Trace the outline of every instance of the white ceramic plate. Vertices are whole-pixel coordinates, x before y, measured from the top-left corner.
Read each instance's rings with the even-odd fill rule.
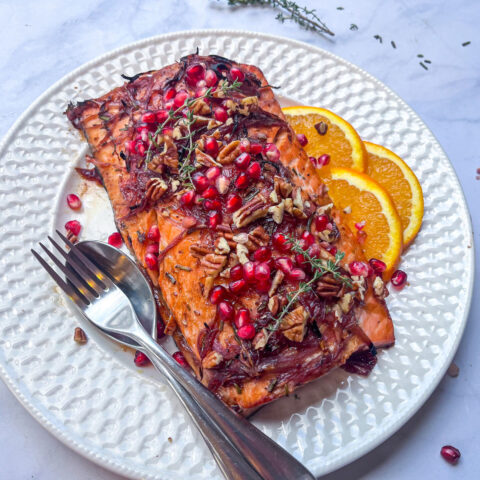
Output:
[[[197,31],[171,34],[148,39],[109,53],[77,69],[50,88],[19,118],[2,143],[0,153],[1,246],[0,371],[7,385],[37,420],[67,445],[101,465],[132,478],[159,479],[183,478],[208,480],[221,478],[212,458],[173,395],[152,369],[136,369],[131,356],[84,324],[90,342],[82,347],[72,342],[73,328],[79,322],[65,307],[61,295],[28,251],[66,220],[67,213],[63,207],[65,190],[84,192],[85,208],[78,218],[86,225],[82,237],[104,239],[114,229],[105,194],[99,188],[80,182],[71,169],[81,161],[86,148],[63,114],[69,101],[97,96],[124,82],[120,76],[160,68],[199,48],[202,54],[213,53],[260,66],[272,84],[281,86],[278,94],[302,103],[330,108],[350,121],[365,139],[388,146],[405,159],[419,177],[425,196],[425,219],[420,234],[402,261],[402,268],[408,272],[410,285],[387,299],[396,326],[396,346],[379,354],[378,365],[367,379],[338,370],[298,391],[298,397],[293,395],[265,407],[253,417],[256,424],[319,476],[349,463],[374,448],[404,424],[420,408],[444,374],[459,343],[464,328],[471,299],[473,275],[473,248],[471,224],[462,191],[451,165],[435,138],[414,112],[390,90],[359,68],[318,48],[287,39],[254,33],[230,31]]]

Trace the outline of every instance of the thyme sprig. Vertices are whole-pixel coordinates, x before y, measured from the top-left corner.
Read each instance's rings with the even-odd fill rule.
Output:
[[[335,35],[318,16],[315,9],[309,9],[306,7],[300,6],[293,1],[289,0],[228,0],[228,5],[236,7],[249,6],[257,6],[270,7],[281,11],[274,17],[283,24],[286,21],[292,21],[297,24],[306,29],[314,31],[321,34]]]

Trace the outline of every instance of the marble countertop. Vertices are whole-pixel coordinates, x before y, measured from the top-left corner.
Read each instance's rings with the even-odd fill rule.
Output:
[[[4,19],[0,33],[0,60],[2,101],[0,105],[0,136],[4,135],[15,120],[44,90],[71,70],[105,52],[142,38],[173,31],[206,28],[247,29],[286,36],[322,47],[358,65],[382,81],[402,97],[423,119],[436,136],[455,167],[472,213],[476,245],[479,249],[480,216],[474,214],[479,200],[480,181],[476,179],[476,169],[480,167],[479,114],[480,100],[480,32],[477,24],[480,17],[480,3],[469,0],[381,0],[321,2],[310,0],[298,0],[300,5],[317,6],[320,16],[337,35],[332,39],[327,39],[288,23],[280,24],[271,10],[260,8],[230,9],[226,1],[176,0],[117,1],[93,0],[70,2],[59,0],[23,0],[19,2],[0,0],[0,17]],[[445,377],[421,410],[395,435],[369,454],[338,471],[324,477],[331,480],[429,478],[475,478],[480,470],[478,447],[480,440],[480,356],[478,347],[480,298],[474,294],[469,321],[455,361],[461,369],[458,378]],[[70,450],[40,426],[15,399],[0,381],[0,450],[1,478],[48,480],[68,477],[78,480],[112,480],[120,477],[99,467]],[[443,444],[452,444],[462,451],[462,459],[455,468],[440,459],[439,450]],[[420,64],[419,53],[431,61],[426,71]],[[383,42],[375,39],[374,35],[381,35]]]

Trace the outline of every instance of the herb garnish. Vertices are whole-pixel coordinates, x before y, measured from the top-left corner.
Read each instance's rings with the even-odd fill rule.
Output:
[[[357,25],[352,23],[350,26],[350,30],[353,31],[354,31],[358,30],[358,26]]]
[[[467,41],[462,43],[462,47],[465,47],[471,44],[471,41]]]

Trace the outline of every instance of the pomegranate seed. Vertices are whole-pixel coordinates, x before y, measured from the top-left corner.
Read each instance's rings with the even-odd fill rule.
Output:
[[[367,277],[369,274],[369,267],[366,263],[359,261],[354,261],[349,264],[349,269],[351,274],[356,276],[360,276]]]
[[[259,143],[250,143],[250,153],[254,155],[256,155],[262,152],[263,148],[263,146]]]
[[[152,241],[154,242],[158,242],[160,239],[160,234],[158,226],[155,224],[151,226],[147,234],[147,238]]]
[[[256,262],[248,262],[243,265],[243,275],[244,279],[248,282],[253,282],[255,279],[255,274]]]
[[[135,154],[136,152],[136,145],[135,141],[131,140],[126,142],[125,143],[125,148],[129,154]]]
[[[69,207],[73,210],[78,210],[81,208],[82,204],[81,200],[80,199],[77,195],[73,194],[68,194],[67,197],[67,203]]]
[[[208,87],[212,87],[216,85],[218,81],[218,78],[216,74],[213,70],[210,69],[205,72],[205,78],[206,86]]]
[[[255,180],[257,180],[260,178],[262,170],[259,162],[253,162],[248,167],[246,172],[249,177]]]
[[[317,159],[317,165],[321,167],[325,166],[326,165],[330,162],[330,155],[326,154],[322,155]]]
[[[157,255],[158,255],[159,251],[159,247],[158,243],[153,244],[149,245],[148,245],[146,249],[146,253],[151,253]]]
[[[203,79],[197,82],[195,86],[198,88],[196,89],[201,89],[206,88],[206,81]],[[207,102],[208,102],[207,98],[206,101]]]
[[[405,286],[407,279],[407,275],[404,271],[400,270],[396,270],[393,274],[391,278],[391,282],[395,289],[400,290]]]
[[[303,281],[306,277],[306,275],[304,271],[300,268],[293,268],[288,274],[288,278],[294,282],[298,282]]]
[[[208,223],[210,229],[214,229],[221,223],[222,217],[220,213],[216,211],[209,214]]]
[[[202,192],[209,186],[209,181],[207,177],[202,173],[201,172],[197,172],[193,175],[192,179],[196,190],[201,193]]]
[[[240,142],[240,144],[239,146],[242,153],[244,152],[247,153],[250,151],[250,142],[247,138],[243,138]]]
[[[229,117],[227,111],[222,107],[218,107],[214,109],[214,115],[216,120],[223,123],[226,122]]]
[[[369,261],[369,263],[373,269],[375,273],[379,274],[383,273],[386,269],[386,265],[383,261],[373,258],[372,257]]]
[[[137,141],[136,148],[137,152],[142,156],[144,156],[146,149],[145,145],[142,143],[138,143]]]
[[[239,293],[246,287],[246,282],[244,278],[237,280],[230,283],[229,286],[230,291],[234,294],[238,294]]]
[[[254,258],[256,261],[263,262],[269,261],[272,255],[272,251],[269,248],[265,247],[260,247],[259,249],[254,252]]]
[[[218,196],[218,192],[216,188],[213,186],[209,186],[203,193],[203,198],[208,199],[214,199]]]
[[[164,94],[164,98],[166,101],[170,100],[174,98],[177,92],[176,92],[175,88],[169,88]]]
[[[156,121],[156,117],[155,113],[151,112],[145,112],[141,117],[141,122],[144,123],[153,123]]]
[[[218,305],[217,307],[217,311],[219,316],[221,320],[226,321],[231,321],[233,318],[234,313],[234,309],[232,305],[225,301],[221,301]]]
[[[255,279],[261,282],[266,280],[270,278],[271,271],[269,265],[265,262],[261,262],[263,263],[258,263],[255,268]]]
[[[310,156],[308,157],[311,162],[314,166],[318,166],[317,158],[312,156]]]
[[[249,310],[245,308],[240,308],[242,309],[239,309],[235,316],[235,318],[234,322],[237,329],[241,328],[246,325],[249,325],[251,322],[250,312]]]
[[[272,143],[267,143],[263,149],[263,151],[268,160],[275,162],[279,160],[280,156],[280,153],[276,145]]]
[[[203,65],[199,64],[191,64],[186,70],[185,75],[187,83],[193,86],[200,80],[202,80],[205,76],[205,69]]]
[[[168,112],[169,111],[161,109],[163,110],[159,110],[156,114],[156,118],[157,122],[162,123],[166,121],[169,116]]]
[[[299,266],[303,268],[307,268],[309,264],[308,263],[304,256],[300,253],[299,253],[295,255],[295,261]]]
[[[239,189],[245,189],[248,187],[249,183],[249,178],[246,173],[242,173],[236,178],[235,182],[235,186]]]
[[[364,219],[363,221],[355,223],[355,228],[358,230],[362,230],[364,227],[366,223],[366,222]]]
[[[73,235],[78,236],[82,228],[80,222],[76,220],[71,220],[65,223],[65,229],[73,234]]]
[[[195,197],[195,192],[192,190],[190,190],[186,192],[180,197],[180,200],[181,204],[185,206],[189,206],[193,204]]]
[[[177,108],[179,108],[183,106],[185,102],[188,97],[188,93],[184,90],[182,90],[176,94],[174,100],[174,106]]]
[[[226,294],[226,289],[222,286],[218,285],[220,286],[215,286],[212,290],[210,296],[210,302],[215,305],[216,305],[222,300],[223,300]]]
[[[304,231],[301,236],[301,239],[305,241],[306,246],[310,246],[315,242],[315,238],[313,234],[312,234],[308,231]]]
[[[228,212],[234,212],[239,209],[242,205],[243,202],[241,197],[238,195],[233,193],[228,196],[226,204],[226,208]]]
[[[255,332],[255,328],[252,324],[248,324],[243,326],[237,330],[237,335],[242,339],[247,340],[251,340],[255,336],[256,330]]]
[[[308,140],[306,136],[303,134],[298,134],[296,135],[297,139],[302,147],[306,146],[308,144]]]
[[[206,201],[205,199],[204,205],[205,209],[211,211],[215,210],[216,211],[221,210],[221,203],[217,200],[213,200],[207,199]]]
[[[288,241],[287,237],[282,233],[277,232],[273,235],[272,239],[274,247],[278,249],[279,251],[283,252],[290,251],[291,249],[291,245]]]
[[[288,274],[292,271],[293,267],[293,260],[288,257],[279,257],[275,259],[275,263],[276,267],[282,271],[283,273]]]
[[[329,224],[329,219],[327,215],[326,214],[322,214],[315,217],[315,227],[316,231],[320,232],[325,230],[327,227],[328,222]]]
[[[118,232],[113,232],[108,238],[108,244],[117,248],[120,248],[122,245],[123,241],[120,233]]]
[[[243,278],[243,266],[240,264],[238,264],[236,265],[230,269],[230,279],[233,281],[239,280],[239,279]]]
[[[219,167],[215,166],[212,167],[211,167],[205,172],[205,176],[211,181],[209,182],[214,182],[220,175],[221,174],[221,170]]]
[[[173,99],[166,101],[164,105],[165,109],[169,111],[173,110],[175,108],[174,99]]]
[[[147,253],[145,256],[145,262],[148,269],[153,270],[157,270],[158,268],[158,260],[156,255],[152,253]]]
[[[337,252],[337,247],[336,247],[332,245],[328,244],[324,247],[331,255],[335,256]]]
[[[204,141],[204,148],[206,153],[214,157],[216,157],[218,153],[219,150],[217,140],[213,137],[207,137]]]
[[[234,162],[237,168],[241,170],[246,170],[249,164],[250,164],[251,158],[250,154],[245,152],[241,154],[236,158]]]
[[[144,353],[137,350],[135,353],[134,360],[135,365],[139,367],[142,367],[147,365],[151,362],[150,361],[146,355]]]
[[[183,367],[186,368],[188,367],[188,363],[185,358],[183,354],[179,351],[175,352],[174,352],[172,356],[177,363]]]
[[[238,68],[234,67],[232,67],[230,71],[230,75],[232,80],[234,81],[243,82],[245,78],[245,75],[243,71]]]
[[[457,464],[461,456],[461,454],[459,450],[452,446],[448,445],[442,447],[440,452],[442,457],[449,463],[453,465]]]

